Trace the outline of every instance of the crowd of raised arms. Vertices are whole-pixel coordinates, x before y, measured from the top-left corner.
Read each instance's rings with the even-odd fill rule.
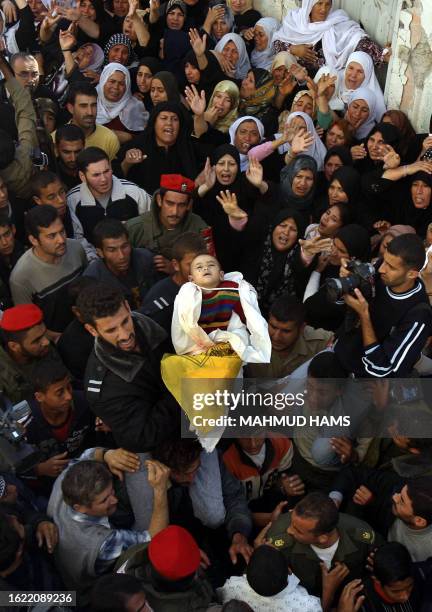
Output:
[[[417,133],[404,111],[387,107],[383,92],[392,48],[380,45],[331,0],[300,0],[280,21],[263,15],[247,0],[0,0],[0,497],[0,609],[95,612],[432,612],[432,393],[428,392],[432,361],[432,134]],[[311,419],[301,434],[271,428],[278,406],[262,408],[265,419],[230,435],[226,417],[238,406],[204,399],[215,391],[215,376],[225,389],[248,378],[270,391],[302,397],[302,413]],[[323,424],[343,417],[350,427],[328,431]]]

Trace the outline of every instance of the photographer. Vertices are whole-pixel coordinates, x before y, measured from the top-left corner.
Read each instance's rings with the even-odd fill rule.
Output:
[[[15,121],[19,139],[17,147],[10,135],[5,130],[0,130],[0,174],[9,189],[13,191],[16,196],[25,199],[31,197],[31,178],[34,171],[32,158],[34,149],[38,144],[36,128],[36,116],[29,91],[22,87],[14,77],[11,69],[3,54],[0,52],[0,70],[6,79],[6,87],[10,95],[10,100],[15,110]]]
[[[348,331],[346,327],[341,329],[334,350],[340,362],[347,371],[359,377],[403,377],[409,375],[420,356],[427,339],[432,333],[432,314],[423,283],[418,277],[425,260],[424,246],[420,238],[412,234],[404,234],[394,239],[388,246],[383,259],[376,265],[375,286],[375,296],[368,302],[358,288],[344,295],[345,302],[358,316],[359,324]],[[347,266],[347,260],[342,260],[340,275],[342,279],[350,276]]]

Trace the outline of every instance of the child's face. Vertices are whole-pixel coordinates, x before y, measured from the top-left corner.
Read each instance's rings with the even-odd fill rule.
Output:
[[[224,277],[224,275],[216,258],[209,255],[200,255],[194,259],[191,265],[191,271],[189,279],[201,287],[209,289],[217,287]]]

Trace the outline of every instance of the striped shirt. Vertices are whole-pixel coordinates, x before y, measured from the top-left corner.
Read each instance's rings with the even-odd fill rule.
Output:
[[[247,322],[241,305],[238,289],[238,284],[232,281],[222,281],[219,288],[211,292],[207,292],[203,293],[201,313],[199,320],[199,325],[208,333],[214,330],[219,329],[224,331],[227,330],[233,311],[237,314],[243,322]]]

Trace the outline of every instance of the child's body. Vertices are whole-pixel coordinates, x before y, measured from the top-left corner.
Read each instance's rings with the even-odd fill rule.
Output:
[[[196,257],[192,262],[191,266],[190,281],[194,282],[202,291],[202,300],[201,313],[198,322],[199,326],[208,334],[217,329],[224,331],[227,330],[233,311],[239,316],[243,323],[247,322],[241,305],[237,282],[224,280],[224,274],[217,259],[213,256],[204,254]]]

